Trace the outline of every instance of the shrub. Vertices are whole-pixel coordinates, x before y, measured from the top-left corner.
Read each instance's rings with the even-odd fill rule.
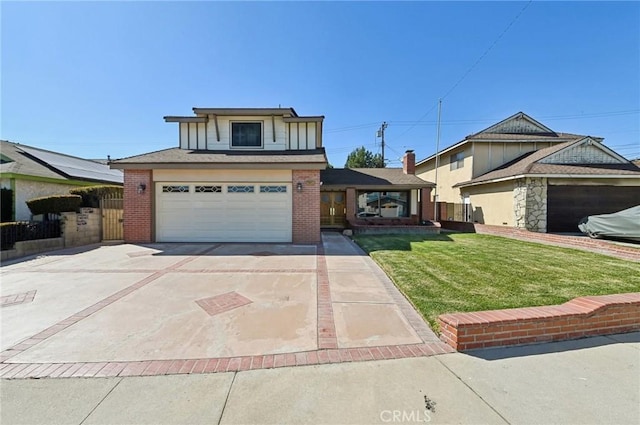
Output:
[[[31,199],[26,202],[30,210],[33,215],[46,214],[50,213],[57,214],[64,212],[68,212],[77,211],[80,207],[82,200],[81,196],[77,195],[52,195],[54,196],[49,196]]]
[[[123,198],[123,187],[115,185],[97,185],[93,186],[83,187],[72,189],[69,192],[74,195],[78,195],[82,197],[82,206],[85,207],[100,208],[100,200],[105,197],[110,197]]]
[[[0,222],[8,222],[12,221],[13,217],[13,190],[6,188],[2,188],[0,191],[0,207],[1,211],[0,218]]]
[[[61,228],[59,219],[47,222],[16,222],[0,223],[0,240],[1,250],[13,249],[15,242],[31,240],[43,239],[59,237],[61,234]]]

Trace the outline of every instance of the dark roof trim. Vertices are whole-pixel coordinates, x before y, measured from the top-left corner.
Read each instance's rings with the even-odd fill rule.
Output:
[[[431,188],[435,187],[435,184],[425,181],[425,184],[392,184],[384,185],[378,184],[374,185],[352,184],[337,184],[327,185],[323,184],[321,187],[321,190],[345,190],[348,188],[354,188],[358,190],[374,190],[393,191],[406,190],[426,188]]]
[[[293,108],[202,108],[194,107],[192,111],[196,114],[209,114],[221,116],[247,115],[250,116],[263,115],[267,116],[272,115],[279,115],[287,117],[291,116],[296,118],[298,115]]]
[[[323,116],[306,116],[302,117],[286,117],[282,120],[285,122],[321,122],[323,121],[325,117]]]
[[[164,118],[165,122],[172,122],[193,123],[204,123],[208,122],[208,117],[194,117],[172,116],[166,116],[162,118]]]
[[[275,169],[296,170],[322,170],[326,168],[326,162],[314,162],[298,163],[294,162],[260,163],[214,163],[210,162],[200,163],[169,162],[161,163],[132,163],[111,163],[110,168],[127,170],[128,169],[146,170],[153,169],[192,169],[196,170],[205,169],[234,169],[271,170]]]
[[[523,174],[474,182],[470,181],[458,183],[451,187],[460,188],[495,183],[529,177],[536,178],[554,178],[587,179],[640,179],[640,175],[626,174],[609,174],[605,175],[601,174],[544,174],[527,173]]]

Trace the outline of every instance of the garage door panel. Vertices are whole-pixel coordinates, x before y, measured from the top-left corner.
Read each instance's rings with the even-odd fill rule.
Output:
[[[640,204],[640,187],[626,186],[571,186],[549,185],[547,189],[547,232],[578,232],[577,224],[584,216],[613,213]]]
[[[225,242],[229,241],[248,242],[291,242],[292,232],[292,216],[291,185],[281,183],[273,184],[242,183],[224,184],[208,183],[206,187],[200,183],[157,183],[156,200],[156,240],[163,242]],[[163,191],[163,187],[178,188],[182,190],[182,186],[188,186],[188,192],[171,192]],[[216,190],[208,192],[202,192],[197,190]],[[253,186],[253,192],[243,190],[249,190]]]

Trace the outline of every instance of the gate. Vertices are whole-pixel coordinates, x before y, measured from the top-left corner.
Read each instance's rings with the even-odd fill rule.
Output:
[[[100,203],[100,207],[102,215],[102,241],[113,240],[123,240],[123,199],[114,197],[106,197],[101,199]]]

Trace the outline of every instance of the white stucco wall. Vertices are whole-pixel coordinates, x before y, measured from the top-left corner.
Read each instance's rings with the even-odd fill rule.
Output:
[[[19,221],[24,220],[30,220],[31,216],[31,212],[26,204],[26,201],[34,198],[51,195],[68,195],[70,189],[80,187],[76,185],[62,184],[24,180],[15,180],[15,220]]]

